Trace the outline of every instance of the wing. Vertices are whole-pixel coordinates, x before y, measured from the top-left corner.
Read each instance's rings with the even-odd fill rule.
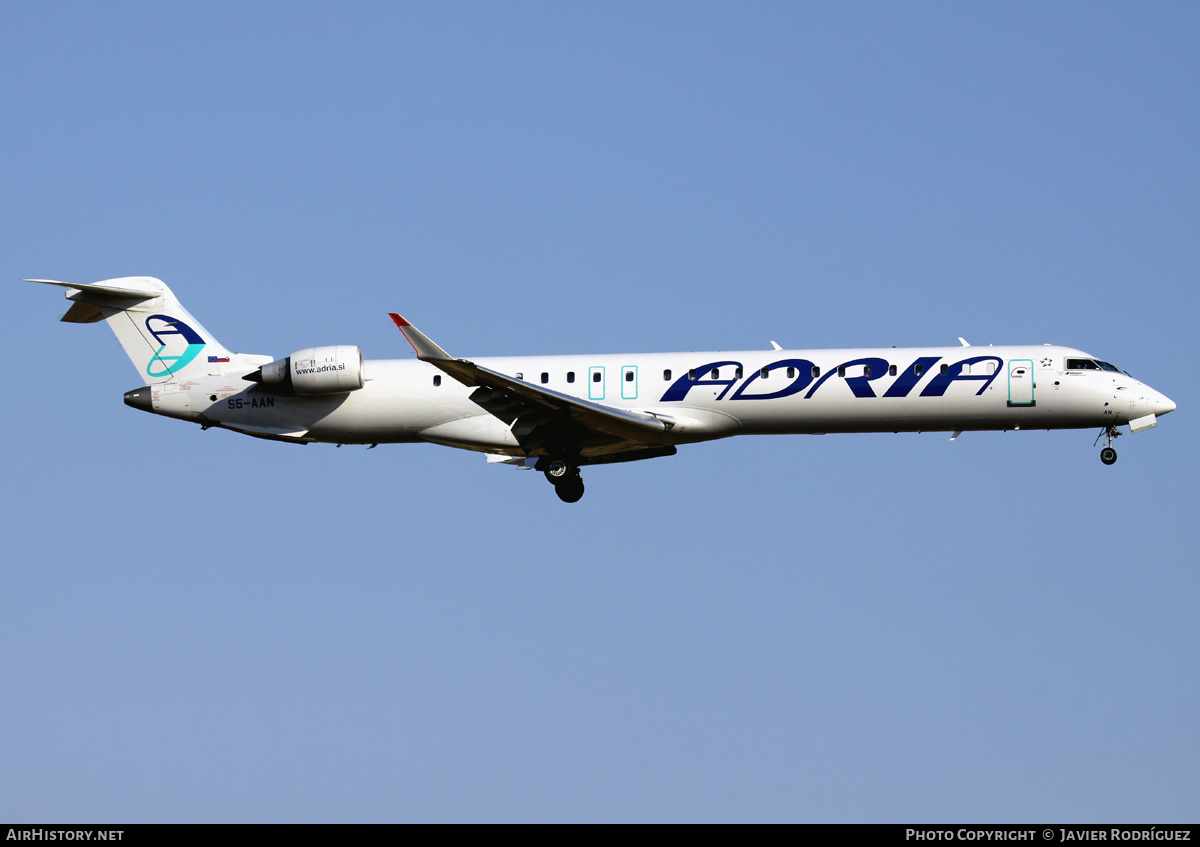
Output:
[[[602,454],[665,444],[661,435],[670,428],[670,423],[652,414],[616,408],[543,388],[450,355],[398,314],[390,313],[391,318],[413,347],[419,359],[434,365],[459,382],[475,389],[469,396],[472,401],[508,425],[520,445],[530,454],[549,454],[557,452]]]

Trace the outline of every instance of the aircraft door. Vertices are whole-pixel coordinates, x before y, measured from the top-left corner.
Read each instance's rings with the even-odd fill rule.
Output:
[[[604,376],[605,368],[602,366],[594,366],[589,368],[588,387],[588,395],[590,400],[601,400],[605,399],[605,387]]]
[[[1008,364],[1009,406],[1035,406],[1034,392],[1035,388],[1034,379],[1034,369],[1032,360],[1021,359],[1019,360],[1010,360]]]
[[[632,400],[638,398],[637,366],[623,366],[621,380],[621,395],[622,399]]]

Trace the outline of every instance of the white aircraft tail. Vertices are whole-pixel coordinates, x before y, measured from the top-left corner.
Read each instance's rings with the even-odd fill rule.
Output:
[[[152,277],[125,277],[89,284],[80,284],[46,280],[27,280],[66,288],[65,297],[73,303],[61,320],[65,322],[89,323],[105,320],[113,331],[146,384],[169,382],[201,376],[246,371],[271,361],[271,357],[232,353],[222,346],[177,300],[166,284]]]

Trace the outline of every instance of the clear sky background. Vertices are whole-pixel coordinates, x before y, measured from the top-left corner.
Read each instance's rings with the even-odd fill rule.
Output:
[[[1200,264],[1200,8],[1194,3],[3,3],[0,10],[0,283],[7,292],[0,529],[0,819],[39,821],[1195,821],[1200,815],[1197,268]],[[121,404],[140,379],[105,326],[61,325],[62,294],[21,277],[92,281],[124,275],[159,276],[230,349],[281,356],[313,344],[360,344],[369,358],[412,356],[385,313],[397,309],[455,355],[830,347],[1051,342],[1079,347],[1125,368],[1179,403],[1155,430],[1118,441],[1119,463],[1102,467],[1092,431],[742,438],[684,448],[676,457],[586,470],[587,496],[570,507],[540,477],[439,446],[292,447],[154,417]]]

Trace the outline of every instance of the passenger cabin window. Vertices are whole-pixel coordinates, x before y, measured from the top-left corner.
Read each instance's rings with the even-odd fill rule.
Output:
[[[949,368],[948,364],[942,364],[940,367],[940,373],[944,375],[948,374]]]
[[[897,376],[897,366],[893,364],[889,366],[889,376]]]
[[[735,379],[741,379],[743,375],[743,368],[739,366],[735,368]]]
[[[570,384],[574,383],[575,379],[575,372],[568,372],[566,376],[566,381]]]
[[[600,371],[595,371],[592,376],[592,381],[595,383],[600,383],[602,380],[602,375]]]
[[[765,379],[769,377],[769,367],[763,367],[760,371],[761,378]]]
[[[632,382],[634,378],[634,374],[632,370],[628,370],[625,374],[625,382]]]
[[[540,382],[543,384],[547,384],[549,380],[549,376],[548,372],[542,372],[540,376]]]
[[[819,366],[813,366],[812,371],[812,377],[815,379],[820,377],[821,370]]]
[[[788,366],[786,374],[788,379],[793,379],[795,376],[795,368],[792,366]]]
[[[921,364],[916,364],[914,370],[914,374],[918,377],[922,376],[924,371],[924,366]]]
[[[719,379],[719,368],[713,368],[710,374],[710,378],[715,380]]]
[[[872,374],[872,369],[871,365],[864,365],[863,373],[864,377],[870,378]]]
[[[694,381],[696,380],[696,369],[689,369],[688,376],[689,380]]]
[[[433,375],[433,384],[436,388],[441,385],[441,375]]]
[[[670,381],[672,377],[672,373],[671,369],[664,369],[663,373],[663,377],[664,381]]]
[[[837,369],[837,375],[840,377],[844,377],[846,371],[844,366],[839,366]]]

